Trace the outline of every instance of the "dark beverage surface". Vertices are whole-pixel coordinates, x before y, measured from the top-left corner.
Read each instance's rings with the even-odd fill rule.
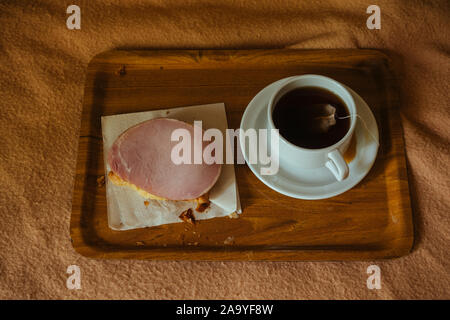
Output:
[[[288,92],[279,99],[278,103],[274,107],[272,115],[275,126],[279,129],[280,134],[291,143],[303,148],[316,149],[328,147],[334,144],[343,138],[349,129],[350,125],[350,121],[349,112],[343,101],[337,96],[328,90],[314,87],[301,87]],[[324,117],[329,116],[329,114],[324,114],[325,110],[324,106],[329,104],[335,108],[335,123],[325,127],[328,128],[319,130],[311,127],[317,125],[318,121],[323,121]],[[349,117],[345,119],[337,119],[343,117]]]

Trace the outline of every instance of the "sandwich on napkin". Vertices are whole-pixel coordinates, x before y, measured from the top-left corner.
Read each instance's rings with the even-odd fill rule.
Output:
[[[217,163],[208,164],[203,161],[199,164],[194,164],[193,160],[189,163],[176,164],[172,158],[172,150],[178,142],[172,140],[172,133],[178,129],[184,129],[190,133],[191,145],[194,145],[194,127],[182,121],[168,118],[156,118],[138,124],[126,130],[114,142],[107,156],[107,161],[111,169],[108,175],[109,180],[115,184],[131,188],[147,199],[181,201],[197,201],[197,211],[202,211],[209,206],[209,192],[219,178],[222,165]],[[202,142],[204,150],[206,142]]]

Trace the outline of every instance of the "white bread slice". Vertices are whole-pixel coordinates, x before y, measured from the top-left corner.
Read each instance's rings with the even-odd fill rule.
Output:
[[[108,172],[108,179],[116,185],[121,186],[125,186],[131,188],[137,192],[146,199],[159,200],[167,200],[167,199],[151,194],[135,185],[124,180],[112,171]],[[201,196],[195,199],[183,200],[177,200],[180,201],[188,201],[197,202],[197,207],[196,211],[202,212],[208,207],[210,203],[209,198],[209,191]],[[171,200],[174,201],[176,200]]]

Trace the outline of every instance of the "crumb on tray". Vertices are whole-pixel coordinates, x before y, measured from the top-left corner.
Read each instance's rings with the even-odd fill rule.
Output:
[[[195,217],[191,208],[189,208],[181,213],[179,217],[182,221],[187,222],[193,224],[196,222]]]
[[[236,211],[232,213],[227,216],[231,219],[235,219],[239,218],[239,215]]]
[[[102,175],[98,177],[97,180],[97,185],[99,188],[104,186],[105,184],[105,177],[106,176]]]
[[[226,245],[230,245],[234,244],[234,236],[230,236],[226,238],[223,243]]]
[[[127,71],[126,73],[126,67],[124,64],[117,72],[117,73],[119,76],[123,76],[126,75]]]

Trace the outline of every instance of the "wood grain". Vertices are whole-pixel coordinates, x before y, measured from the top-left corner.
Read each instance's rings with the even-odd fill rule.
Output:
[[[82,115],[70,230],[74,248],[82,255],[95,258],[135,259],[206,260],[363,260],[398,257],[406,254],[411,250],[413,242],[413,228],[401,124],[399,119],[397,90],[389,64],[389,58],[382,52],[370,50],[207,50],[135,51],[115,50],[97,55],[88,66]],[[114,231],[108,228],[104,186],[99,185],[97,181],[104,173],[100,116],[150,110],[170,107],[225,102],[229,127],[238,128],[243,113],[248,103],[263,87],[281,78],[306,73],[324,74],[350,86],[364,98],[376,116],[380,131],[381,145],[375,165],[365,179],[348,192],[330,199],[316,201],[298,200],[281,195],[268,188],[254,176],[246,165],[236,165],[236,173],[243,211],[240,219],[220,218],[200,221],[196,226],[183,223],[126,231]]]

